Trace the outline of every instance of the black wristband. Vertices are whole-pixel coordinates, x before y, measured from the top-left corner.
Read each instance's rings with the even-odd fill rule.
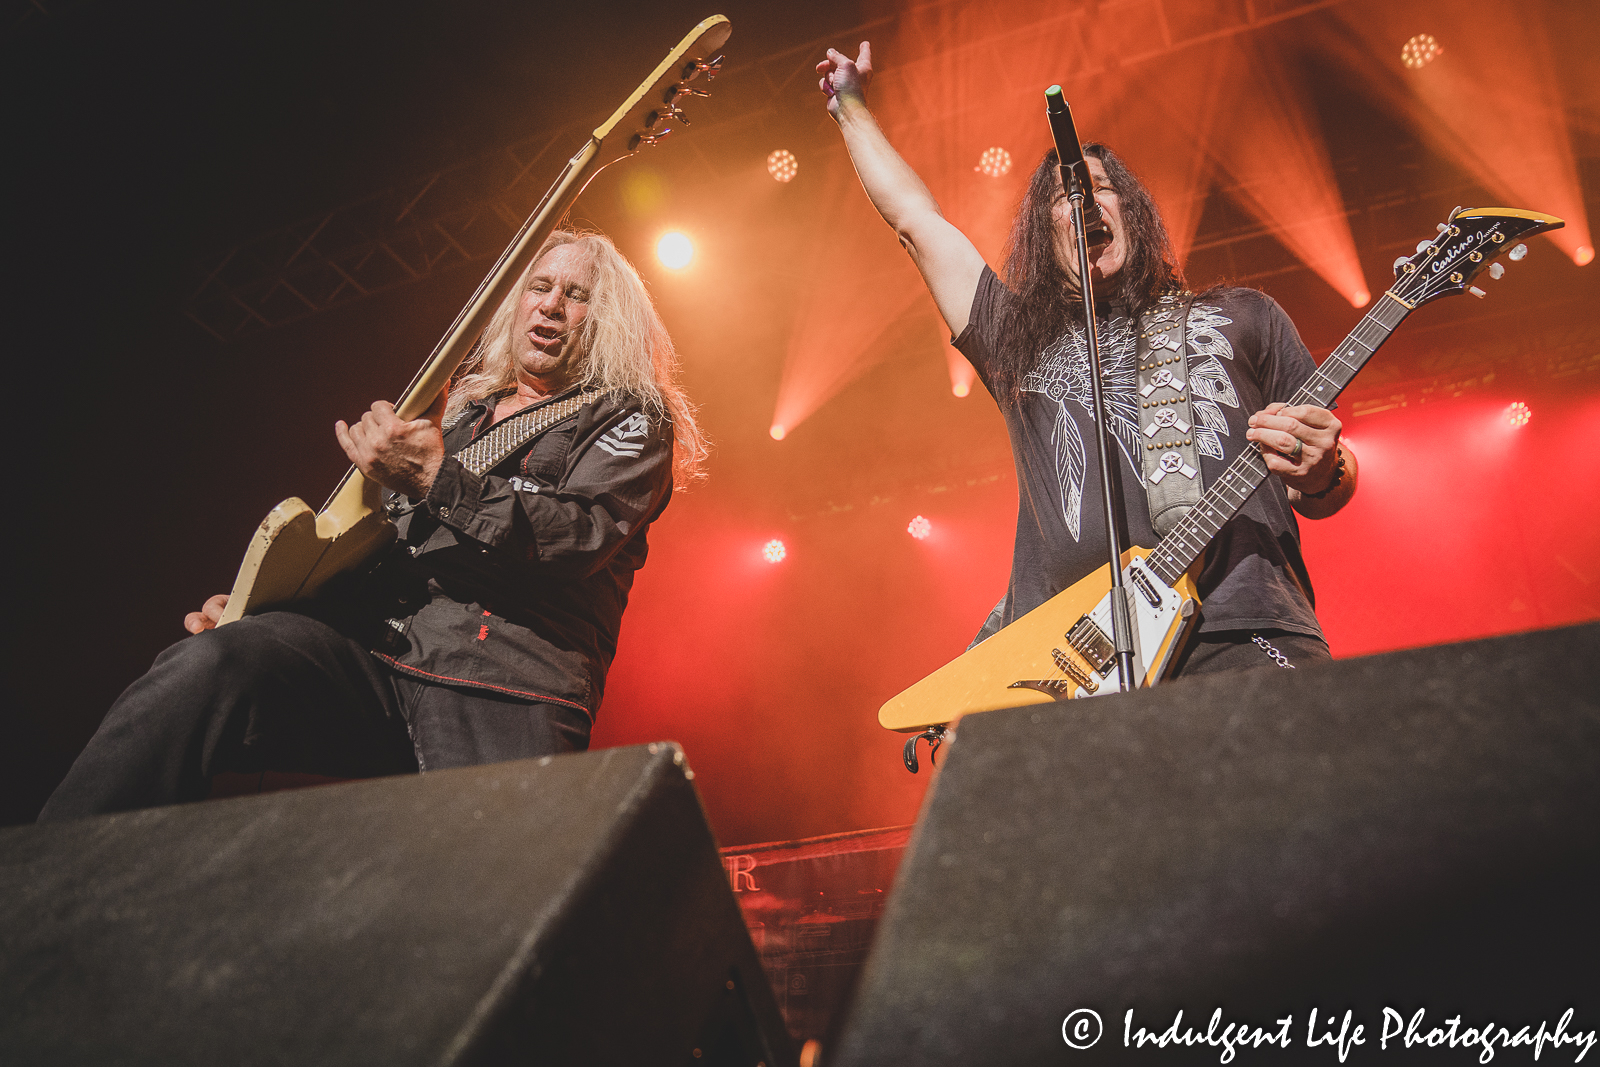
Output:
[[[1323,499],[1341,482],[1345,469],[1345,458],[1342,448],[1338,448],[1338,460],[1334,475],[1328,485],[1321,491],[1314,493],[1307,493],[1302,490],[1302,496],[1314,499]]]

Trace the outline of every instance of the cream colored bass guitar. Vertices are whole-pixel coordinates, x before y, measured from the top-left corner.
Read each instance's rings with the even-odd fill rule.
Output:
[[[685,120],[681,106],[689,97],[709,95],[691,83],[714,76],[722,61],[718,52],[732,33],[728,18],[717,15],[698,24],[575,154],[395,406],[400,419],[416,419],[427,411],[471,349],[481,333],[589,179],[603,167],[659,141]],[[321,510],[314,512],[301,498],[288,498],[272,510],[253,535],[220,622],[224,624],[272,607],[313,596],[334,576],[358,567],[391,542],[396,532],[381,508],[381,488],[352,467]]]
[[[887,729],[910,732],[934,728],[967,714],[1121,691],[1112,635],[1109,563],[882,705],[878,718]],[[1328,407],[1411,310],[1444,296],[1466,292],[1474,276],[1487,269],[1495,279],[1505,271],[1498,257],[1520,260],[1527,250],[1518,240],[1565,225],[1555,216],[1508,208],[1457,209],[1416,254],[1395,263],[1396,282],[1292,398],[1290,404]],[[1124,581],[1133,627],[1135,669],[1131,687],[1150,686],[1166,676],[1175,662],[1199,603],[1191,574],[1211,541],[1267,477],[1268,469],[1257,451],[1241,452],[1182,520],[1154,549],[1134,548],[1123,555]],[[916,767],[908,745],[907,766]]]

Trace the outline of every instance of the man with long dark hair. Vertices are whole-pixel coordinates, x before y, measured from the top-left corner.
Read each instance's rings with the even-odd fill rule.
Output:
[[[1189,295],[1158,210],[1145,187],[1109,147],[1091,143],[1084,148],[1089,174],[1111,238],[1089,250],[1109,427],[1119,446],[1112,462],[1128,544],[1152,546],[1158,539],[1148,503],[1141,410],[1152,406],[1136,388],[1141,328],[1149,345],[1156,321],[1173,325],[1157,336],[1184,351],[1192,426],[1182,444],[1197,454],[1199,475],[1209,485],[1242,448],[1257,448],[1273,474],[1215,538],[1198,580],[1202,603],[1199,635],[1177,667],[1182,674],[1323,661],[1331,656],[1313,610],[1311,582],[1300,551],[1296,514],[1313,519],[1332,515],[1351,499],[1358,476],[1356,458],[1340,440],[1340,421],[1327,409],[1285,404],[1316,367],[1288,318],[1273,299],[1255,290],[1221,287]],[[1093,423],[1084,311],[1069,207],[1053,149],[1037,166],[1013,225],[1003,282],[968,239],[943,217],[929,190],[889,143],[865,104],[872,71],[870,45],[864,42],[855,60],[832,49],[818,66],[823,91],[867,193],[917,265],[958,347],[974,366],[1005,415],[1017,468],[1020,504],[1010,586],[977,637],[982,640],[1100,567],[1107,559],[1096,451],[1103,437]]]

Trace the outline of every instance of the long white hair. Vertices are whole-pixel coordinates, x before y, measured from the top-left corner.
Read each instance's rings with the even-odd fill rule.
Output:
[[[471,356],[463,364],[452,384],[445,418],[448,423],[470,402],[482,400],[516,386],[516,370],[512,343],[517,307],[540,260],[554,248],[573,243],[590,257],[595,275],[585,319],[567,342],[575,346],[582,375],[579,384],[613,391],[636,399],[651,419],[669,419],[674,435],[674,486],[680,490],[701,476],[708,445],[696,419],[694,407],[677,383],[679,365],[674,345],[640,275],[608,238],[601,234],[554,231],[546,240],[516,288],[499,307]]]

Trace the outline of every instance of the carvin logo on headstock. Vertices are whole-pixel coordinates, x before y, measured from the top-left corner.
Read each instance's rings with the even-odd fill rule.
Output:
[[[1489,239],[1500,230],[1501,222],[1496,222],[1486,231],[1478,237],[1465,237],[1454,246],[1443,248],[1430,268],[1430,273],[1436,274],[1449,268],[1473,246]]]

